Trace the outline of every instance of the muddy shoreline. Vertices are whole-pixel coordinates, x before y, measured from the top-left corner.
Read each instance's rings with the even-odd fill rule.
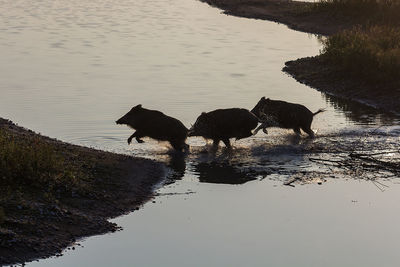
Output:
[[[0,265],[22,263],[55,255],[60,256],[63,249],[74,244],[79,239],[84,237],[112,232],[120,228],[107,220],[136,210],[154,196],[154,187],[164,179],[166,170],[163,164],[154,161],[106,152],[94,149],[70,144],[37,134],[31,131],[18,126],[9,121],[0,118],[0,130],[24,142],[30,142],[33,137],[36,142],[43,142],[52,146],[56,153],[60,153],[85,172],[90,174],[91,180],[86,182],[90,188],[84,195],[73,191],[66,194],[59,194],[54,201],[44,199],[34,192],[27,192],[29,187],[24,187],[17,192],[12,192],[12,196],[0,203],[6,216],[0,222]]]
[[[350,28],[360,22],[358,20],[344,16],[334,16],[325,10],[317,13],[309,11],[314,4],[311,2],[306,2],[282,0],[199,0],[212,6],[224,10],[225,14],[241,17],[256,19],[268,20],[287,25],[291,29],[308,33],[323,35],[331,35],[339,31]]]
[[[328,36],[364,23],[361,19],[337,14],[333,15],[327,11],[322,10],[317,12],[311,10],[313,3],[282,0],[199,0],[212,6],[224,10],[225,14],[248,18],[268,20],[287,25],[291,29],[308,33]],[[396,114],[400,114],[400,109],[398,106],[397,100],[400,95],[399,87],[395,84],[385,85],[371,85],[362,80],[339,71],[323,60],[321,56],[314,56],[286,62],[283,70],[289,74],[298,81],[325,93],[373,107],[377,109]]]
[[[319,56],[309,57],[286,62],[283,71],[294,77],[298,81],[317,90],[325,93],[361,103],[382,111],[392,113],[396,115],[400,115],[400,108],[398,104],[398,100],[400,96],[400,91],[393,90],[385,91],[390,88],[398,88],[397,84],[391,85],[387,85],[382,88],[367,82],[356,79],[345,73],[344,73],[325,61]]]

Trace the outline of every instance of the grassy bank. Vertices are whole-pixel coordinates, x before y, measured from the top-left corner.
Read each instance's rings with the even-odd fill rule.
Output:
[[[356,78],[380,85],[381,88],[396,88],[396,86],[386,86],[394,83],[398,84],[400,80],[400,29],[388,26],[373,26],[368,28],[356,27],[350,30],[345,30],[323,40],[323,49],[320,54],[326,61],[338,67],[344,73],[349,76],[353,76]]]
[[[107,221],[108,218],[114,217],[136,209],[152,197],[154,184],[158,183],[164,176],[164,166],[152,161],[125,156],[73,145],[65,143],[39,135],[15,125],[9,121],[0,119],[0,265],[5,264],[18,263],[58,254],[67,246],[74,243],[77,239],[85,236],[118,230],[116,225]]]
[[[374,83],[386,89],[395,87],[387,85],[400,82],[400,30],[398,26],[400,25],[400,0],[323,0],[317,3],[312,7],[313,12],[327,12],[332,16],[338,16],[342,18],[350,17],[359,22],[351,28],[340,31],[323,40],[323,49],[321,55],[329,64],[333,64],[345,74],[353,76],[357,79],[364,80]]]
[[[341,20],[348,21],[350,26],[321,39],[323,47],[319,56],[312,58],[306,58],[286,63],[284,70],[291,74],[298,80],[320,90],[367,104],[383,110],[399,114],[400,110],[396,100],[400,95],[400,0],[324,0],[314,4],[308,12],[313,16],[324,14],[337,19],[339,24]]]
[[[21,139],[20,137],[4,129],[0,129],[0,204],[4,205],[10,201],[15,199],[24,194],[26,198],[29,194],[40,198],[50,203],[57,203],[57,199],[66,195],[70,195],[74,192],[84,195],[89,193],[92,188],[89,181],[93,180],[93,174],[83,169],[78,161],[72,161],[67,158],[69,154],[57,153],[54,146],[41,140],[39,136],[33,136]],[[91,162],[92,166],[96,162]]]

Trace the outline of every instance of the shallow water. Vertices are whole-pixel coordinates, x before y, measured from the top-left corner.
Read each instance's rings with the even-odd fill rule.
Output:
[[[60,258],[44,260],[30,265],[99,266],[124,266],[128,265],[151,266],[266,266],[362,266],[396,266],[400,259],[395,249],[399,239],[397,208],[399,188],[396,177],[387,178],[391,173],[360,170],[358,161],[347,157],[352,152],[385,153],[388,158],[398,158],[399,118],[354,103],[322,94],[297,82],[281,71],[285,61],[317,54],[320,48],[317,38],[271,22],[230,17],[198,1],[133,0],[55,1],[2,0],[0,7],[0,53],[4,64],[0,64],[0,115],[36,131],[65,141],[164,161],[171,169],[166,186],[160,188],[156,203],[147,203],[142,210],[114,220],[125,228],[122,232],[90,238],[83,242],[84,248],[79,248]],[[252,108],[261,96],[304,104],[313,112],[322,107],[328,110],[314,118],[313,127],[318,136],[315,140],[294,137],[290,131],[272,128],[268,137],[261,132],[255,137],[235,142],[232,153],[222,148],[215,154],[203,153],[204,139],[190,138],[191,154],[184,156],[174,155],[167,144],[146,139],[146,143],[127,145],[126,140],[132,132],[127,127],[115,125],[114,121],[139,102],[147,108],[160,110],[181,120],[188,128],[201,112],[226,107]],[[337,168],[326,163],[344,158],[349,168]],[[284,186],[292,178],[294,187]]]

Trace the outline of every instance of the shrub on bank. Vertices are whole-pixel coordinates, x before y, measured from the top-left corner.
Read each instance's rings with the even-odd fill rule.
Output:
[[[367,29],[362,29],[361,27],[357,27],[350,30],[346,30],[322,40],[323,44],[322,57],[351,75],[356,75],[368,81],[381,83],[388,82],[399,81],[400,73],[400,30],[393,27],[385,26],[374,26]]]

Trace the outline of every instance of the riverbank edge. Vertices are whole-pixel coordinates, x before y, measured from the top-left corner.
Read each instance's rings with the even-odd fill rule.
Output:
[[[333,16],[328,11],[311,12],[307,12],[314,3],[283,0],[199,0],[215,7],[222,9],[225,14],[246,18],[267,20],[283,24],[287,26],[291,29],[307,33],[328,36],[353,27],[363,22],[355,18],[339,16]],[[315,89],[322,92],[370,106],[374,108],[399,115],[400,109],[396,103],[397,95],[393,95],[393,91],[387,94],[381,94],[386,91],[385,85],[381,88],[368,84],[362,80],[347,75],[339,71],[329,64],[325,62],[320,55],[308,57],[286,62],[283,71],[291,75],[294,79]]]
[[[331,35],[345,29],[349,29],[355,25],[362,23],[357,18],[337,15],[334,16],[326,10],[321,10],[317,12],[312,11],[312,7],[315,3],[311,2],[307,2],[284,0],[198,0],[208,4],[213,7],[216,7],[222,10],[224,14],[253,19],[267,20],[283,24],[294,30],[317,35]]]
[[[397,90],[397,94],[393,94],[394,90],[390,90],[390,92],[385,92],[385,89],[367,82],[352,78],[351,76],[337,69],[329,63],[325,62],[321,56],[315,56],[311,57],[302,58],[292,61],[285,62],[285,66],[282,70],[297,80],[297,81],[324,93],[347,99],[353,101],[387,112],[400,116],[400,109],[398,102],[400,94]]]
[[[120,229],[117,225],[107,220],[136,210],[155,196],[155,186],[165,178],[166,170],[164,164],[151,160],[133,157],[70,144],[38,134],[17,125],[8,120],[0,118],[0,129],[12,135],[19,140],[24,141],[33,138],[49,145],[58,153],[62,153],[76,162],[78,160],[81,166],[88,166],[89,159],[96,162],[98,168],[91,170],[90,168],[84,167],[86,172],[92,172],[95,185],[89,195],[84,195],[75,194],[67,198],[61,198],[55,203],[48,203],[39,199],[34,199],[26,197],[22,191],[22,200],[16,204],[9,202],[6,211],[6,219],[0,226],[0,266],[14,264],[20,264],[53,256],[60,256],[63,250],[85,237],[113,232]]]

